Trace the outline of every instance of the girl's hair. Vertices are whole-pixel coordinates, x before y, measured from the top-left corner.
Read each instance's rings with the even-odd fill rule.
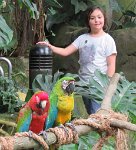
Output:
[[[90,16],[93,12],[94,10],[99,9],[102,13],[104,17],[104,25],[103,29],[106,30],[107,28],[107,21],[106,12],[103,10],[105,9],[103,9],[99,6],[92,6],[92,7],[88,9],[87,14],[86,22],[87,26],[89,29],[88,33],[89,32],[91,32],[91,29],[89,25]]]

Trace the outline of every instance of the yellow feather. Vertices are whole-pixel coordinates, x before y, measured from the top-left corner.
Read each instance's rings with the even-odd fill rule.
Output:
[[[67,96],[69,95],[64,95],[66,96],[60,96],[58,100],[58,115],[56,120],[56,124],[63,124],[69,121],[70,119],[71,121],[71,112],[74,108],[74,99],[73,95]]]

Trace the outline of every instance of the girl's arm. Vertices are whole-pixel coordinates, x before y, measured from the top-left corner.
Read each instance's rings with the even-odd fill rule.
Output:
[[[113,54],[107,57],[107,75],[110,77],[112,77],[115,72],[116,66],[116,54]]]
[[[67,56],[75,52],[76,50],[77,52],[77,48],[73,45],[71,44],[65,48],[62,48],[54,46],[47,42],[41,41],[43,42],[39,42],[36,44],[46,45],[47,46],[55,53],[63,56]]]

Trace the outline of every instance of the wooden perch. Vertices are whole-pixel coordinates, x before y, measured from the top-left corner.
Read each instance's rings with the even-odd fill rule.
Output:
[[[103,100],[101,105],[101,109],[108,110],[112,109],[111,108],[111,103],[112,97],[114,94],[116,90],[117,86],[117,84],[120,78],[120,74],[116,73],[115,73],[112,78],[111,77],[110,83],[106,91],[105,96]]]
[[[5,120],[1,120],[0,118],[0,124],[4,124],[8,126],[17,127],[16,123],[7,121]]]
[[[114,127],[121,128],[133,131],[136,131],[136,125],[129,122],[124,121],[116,119],[111,119],[111,123],[110,126]]]
[[[15,137],[14,140],[14,150],[19,150],[24,149],[35,148],[37,149],[42,146],[36,141],[31,138],[27,137]],[[117,120],[112,120],[111,125],[112,126],[116,127],[123,128],[134,131],[136,131],[136,125],[132,124],[128,122],[124,122]],[[87,134],[94,129],[90,127],[85,125],[79,125],[74,127],[76,128],[76,129],[79,136]],[[56,143],[57,139],[55,134],[51,132],[50,132],[48,133],[47,134],[47,141],[46,141],[48,145],[52,145],[52,144]],[[2,150],[1,147],[0,145],[0,150]]]
[[[109,110],[111,110],[111,102],[112,96],[113,96],[117,86],[117,84],[119,80],[120,76],[119,74],[115,74],[112,78],[111,80],[103,101],[102,104],[101,109],[95,114],[99,114],[108,115]],[[31,138],[27,137],[17,137],[15,136],[11,138],[14,138],[14,150],[27,149],[31,148],[35,148],[38,149],[41,145],[37,142]],[[113,127],[127,129],[129,130],[136,131],[136,125],[128,122],[112,118],[110,120],[110,126]],[[89,133],[91,131],[95,129],[90,126],[84,125],[76,125],[75,128],[78,134],[78,136],[84,135]],[[46,142],[48,145],[52,145],[52,144],[56,143],[57,139],[56,135],[52,132],[47,132],[47,138]],[[0,146],[0,150],[2,150],[1,148],[1,144]],[[85,120],[89,120],[89,117],[88,119]]]

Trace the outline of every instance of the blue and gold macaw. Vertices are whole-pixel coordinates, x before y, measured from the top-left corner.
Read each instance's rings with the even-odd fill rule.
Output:
[[[55,124],[56,125],[64,124],[70,121],[71,119],[71,114],[74,108],[74,87],[75,79],[72,77],[64,77],[60,79],[59,79],[56,83],[49,97],[50,101],[50,107],[48,115],[46,122],[46,129],[50,128],[51,127]]]

